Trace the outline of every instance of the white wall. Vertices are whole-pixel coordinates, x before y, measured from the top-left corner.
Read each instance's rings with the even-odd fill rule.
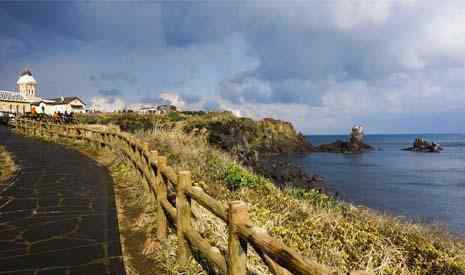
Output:
[[[42,101],[38,107],[36,105],[36,110],[39,114],[43,112],[44,109],[44,113],[49,115],[53,115],[54,112],[59,112],[64,113],[65,111],[69,113],[71,112],[76,113],[83,113],[85,112],[85,108],[75,108],[70,105],[72,104],[61,104],[57,105],[47,104],[43,102]],[[81,104],[75,104],[77,105],[84,106]]]

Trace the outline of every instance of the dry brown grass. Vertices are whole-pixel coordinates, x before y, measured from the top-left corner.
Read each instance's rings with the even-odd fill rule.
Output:
[[[0,145],[0,184],[5,182],[14,175],[15,172],[17,168],[14,162],[12,157],[5,148],[4,146]]]
[[[65,141],[61,141],[75,147],[96,160],[103,165],[109,168],[113,179],[121,242],[126,271],[128,275],[137,275],[186,274],[206,275],[200,265],[192,259],[191,263],[187,266],[178,266],[176,263],[176,236],[175,232],[170,232],[169,239],[165,243],[161,243],[156,237],[157,219],[157,214],[155,210],[155,198],[148,188],[147,183],[136,171],[122,155],[117,154],[104,150],[96,150],[90,146],[71,144]]]
[[[240,199],[249,203],[251,219],[257,224],[265,228],[273,235],[310,258],[328,266],[340,275],[353,270],[363,270],[372,271],[378,274],[465,274],[465,243],[444,231],[436,229],[431,226],[415,224],[367,209],[340,202],[315,191],[307,191],[295,189],[279,190],[267,182],[250,188],[246,187],[235,191],[228,190],[224,183],[228,165],[238,165],[233,157],[210,146],[202,135],[189,135],[179,131],[165,131],[159,128],[149,132],[138,133],[140,137],[151,143],[152,148],[167,156],[171,165],[178,169],[188,169],[192,171],[194,180],[208,182],[202,186],[209,194],[222,201]],[[209,217],[210,222],[204,230],[212,243],[222,246],[226,237],[224,228],[216,226],[218,223]],[[263,268],[253,257],[249,260],[259,269]]]
[[[249,203],[251,220],[256,224],[267,229],[272,235],[298,250],[308,257],[328,266],[336,273],[343,274],[353,270],[366,270],[381,274],[465,274],[465,245],[463,240],[456,239],[443,230],[436,230],[432,227],[411,223],[375,212],[371,210],[339,202],[323,194],[317,192],[294,189],[280,190],[276,188],[268,181],[252,187],[246,187],[233,191],[229,190],[224,183],[228,165],[239,165],[233,157],[210,146],[202,135],[188,135],[179,131],[166,131],[156,129],[138,135],[150,143],[152,148],[167,156],[171,165],[178,169],[188,169],[192,171],[194,180],[207,182],[200,185],[212,196],[223,201],[240,199]],[[188,267],[177,267],[175,260],[176,237],[173,233],[165,244],[161,244],[155,239],[156,214],[153,208],[153,198],[145,187],[145,182],[136,175],[133,168],[119,156],[107,164],[111,169],[115,184],[121,233],[126,267],[129,274],[179,274],[182,269],[187,274],[206,274],[194,260]],[[194,224],[204,237],[224,251],[226,242],[226,230],[224,224],[201,207],[193,203],[193,210],[197,219]],[[250,266],[256,270],[266,272],[266,268],[252,252],[249,258]],[[254,173],[244,168],[245,173]]]

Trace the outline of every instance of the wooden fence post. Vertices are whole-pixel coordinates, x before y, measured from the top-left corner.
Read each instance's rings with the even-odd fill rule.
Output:
[[[52,140],[53,140],[53,128],[52,124],[50,124],[48,125],[49,139]]]
[[[228,247],[227,270],[227,275],[247,275],[247,241],[241,238],[238,233],[236,225],[248,223],[248,214],[247,203],[240,201],[229,201],[228,222],[229,232]]]
[[[158,151],[152,151],[152,155],[157,162],[157,166],[155,178],[155,187],[157,199],[158,228],[157,230],[158,240],[162,242],[166,241],[168,233],[168,223],[166,215],[162,205],[162,200],[167,200],[167,187],[164,182],[162,176],[161,171],[166,165],[167,161],[166,157],[162,156],[158,156]]]
[[[178,244],[177,249],[177,263],[182,266],[186,266],[187,265],[192,254],[190,248],[188,241],[184,236],[184,232],[191,230],[191,213],[190,200],[185,193],[190,192],[192,187],[191,176],[191,171],[181,171],[178,175],[178,183],[176,195],[177,221],[176,223]]]
[[[98,136],[99,146],[102,150],[103,149],[105,148],[104,139],[104,134],[100,133],[98,133],[97,136]]]
[[[146,158],[146,154],[151,152],[150,151],[149,148],[149,144],[146,142],[142,142],[141,145],[142,145],[142,149],[140,153],[142,162],[141,164],[143,165],[145,172],[149,175],[151,175],[151,167],[150,158]],[[150,185],[150,182],[149,183]]]

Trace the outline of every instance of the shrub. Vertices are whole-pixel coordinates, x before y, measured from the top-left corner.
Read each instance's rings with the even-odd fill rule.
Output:
[[[307,257],[330,267],[337,274],[345,274],[353,270],[369,270],[379,274],[431,275],[450,274],[465,275],[465,242],[437,229],[410,223],[402,219],[393,218],[367,209],[339,201],[320,192],[295,188],[281,190],[271,186],[271,182],[240,165],[237,155],[226,152],[211,144],[207,133],[203,134],[199,131],[186,131],[186,128],[197,129],[216,127],[224,134],[231,133],[227,130],[235,124],[229,123],[231,115],[219,113],[213,114],[209,113],[202,117],[184,120],[179,128],[158,127],[168,120],[166,116],[153,116],[150,121],[160,121],[153,130],[139,133],[159,154],[167,156],[169,164],[177,170],[190,169],[194,180],[211,196],[224,203],[234,200],[241,200],[249,204],[249,214],[251,222],[266,229],[273,237],[278,238]],[[226,231],[215,218],[203,213],[196,223],[201,224],[203,236],[222,250],[227,239]],[[251,257],[250,266],[266,269],[258,257]],[[266,131],[259,129],[254,136],[269,135]],[[219,142],[223,142],[227,138],[219,136]],[[224,125],[214,123],[216,121],[225,121]]]
[[[229,189],[234,190],[239,189],[243,187],[255,187],[265,182],[265,179],[252,173],[238,165],[234,163],[228,166],[225,173],[225,181]]]

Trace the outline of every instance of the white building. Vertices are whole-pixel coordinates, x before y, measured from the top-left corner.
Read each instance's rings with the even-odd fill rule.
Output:
[[[136,111],[141,114],[159,114],[157,115],[166,114],[172,112],[176,112],[177,110],[176,106],[172,105],[158,105],[160,106],[143,107]]]
[[[43,113],[51,115],[55,112],[68,113],[81,113],[85,112],[85,104],[80,98],[76,97],[63,97],[59,98],[46,100],[44,99],[40,101],[30,104],[35,108],[37,113]]]
[[[20,75],[16,84],[16,91],[8,91],[0,90],[0,112],[5,112],[19,114],[23,114],[28,113],[34,110],[38,113],[52,114],[59,111],[64,113],[65,111],[74,113],[85,112],[85,103],[77,97],[64,97],[52,99],[43,99],[38,96],[38,83],[33,76],[31,70],[25,69]]]

